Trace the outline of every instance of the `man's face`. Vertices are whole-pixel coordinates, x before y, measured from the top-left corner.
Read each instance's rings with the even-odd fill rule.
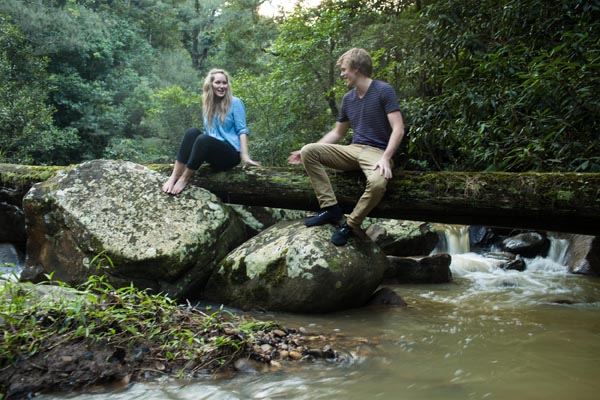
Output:
[[[348,66],[348,62],[342,61],[340,65],[340,76],[345,82],[347,87],[354,87],[355,84],[357,80],[357,76],[358,70],[354,69],[352,69]]]

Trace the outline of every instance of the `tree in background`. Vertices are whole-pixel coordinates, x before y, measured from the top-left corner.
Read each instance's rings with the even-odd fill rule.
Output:
[[[466,1],[449,0],[433,2],[420,13],[416,32],[420,32],[420,50],[425,56],[416,71],[426,77],[421,95],[406,104],[412,127],[410,137],[414,157],[423,159],[427,166],[441,169],[527,171],[600,171],[600,142],[598,138],[600,115],[600,7],[596,1],[564,0],[549,2],[538,0],[505,1],[489,0]]]
[[[21,163],[62,164],[68,161],[68,153],[79,145],[78,138],[73,129],[59,129],[53,125],[52,117],[54,110],[46,103],[53,84],[51,75],[46,72],[47,59],[34,55],[19,29],[4,17],[0,16],[0,162],[14,162]]]
[[[235,93],[247,104],[249,125],[254,137],[250,144],[252,153],[267,165],[284,165],[288,152],[317,139],[333,125],[341,97],[346,89],[337,77],[336,58],[349,47],[365,47],[373,57],[376,77],[392,84],[399,95],[408,132],[401,151],[409,155],[406,169],[600,171],[600,144],[598,139],[600,11],[596,0],[416,0],[325,0],[316,8],[297,7],[292,13],[272,20],[256,12],[264,0],[134,0],[6,0],[0,3],[0,14],[6,14],[23,35],[29,49],[20,55],[38,60],[29,66],[21,65],[21,85],[13,84],[12,56],[3,56],[3,102],[11,106],[28,91],[37,95],[29,97],[45,107],[45,113],[25,113],[24,108],[4,106],[21,116],[2,119],[12,135],[24,137],[13,125],[22,120],[22,126],[38,126],[47,117],[44,131],[64,133],[37,147],[61,149],[48,154],[30,151],[17,156],[17,146],[3,148],[5,160],[27,160],[38,163],[59,158],[72,163],[96,157],[125,158],[140,162],[171,160],[183,127],[199,124],[200,77],[213,65],[234,73]]]
[[[370,2],[325,0],[318,7],[308,8],[297,6],[293,13],[278,20],[279,36],[268,51],[273,56],[263,74],[257,76],[247,72],[237,75],[236,80],[242,88],[241,96],[247,103],[250,129],[258,133],[251,143],[252,153],[265,162],[274,165],[285,165],[289,152],[308,142],[316,141],[334,125],[341,99],[347,89],[339,77],[339,69],[336,65],[338,57],[351,47],[363,47],[370,50],[376,67],[376,78],[389,78],[390,52],[385,49],[386,38],[380,33],[388,28],[390,19],[398,16],[399,11],[393,6],[398,2],[386,1]],[[379,11],[385,6],[391,7],[383,12]]]

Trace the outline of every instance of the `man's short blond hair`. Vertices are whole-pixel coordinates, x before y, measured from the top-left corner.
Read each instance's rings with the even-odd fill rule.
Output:
[[[358,70],[362,75],[367,77],[371,77],[372,72],[373,68],[371,58],[369,54],[365,49],[359,48],[352,48],[340,56],[337,61],[337,65],[340,66],[344,61],[350,69]]]

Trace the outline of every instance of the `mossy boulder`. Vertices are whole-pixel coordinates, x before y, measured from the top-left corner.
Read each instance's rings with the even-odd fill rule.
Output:
[[[429,255],[439,242],[439,235],[433,229],[432,225],[429,223],[414,221],[387,219],[379,219],[369,226],[366,232],[369,237],[388,255],[401,257],[420,256]]]
[[[218,261],[245,239],[242,225],[234,212],[207,190],[190,185],[180,196],[166,195],[161,190],[165,177],[141,165],[123,161],[94,160],[60,172],[54,177],[33,186],[23,200],[28,238],[26,263],[21,279],[35,281],[43,279],[44,274],[54,273],[54,278],[72,284],[85,282],[89,275],[105,274],[113,286],[126,286],[132,283],[136,286],[162,292],[174,298],[197,297]]]
[[[388,262],[384,253],[365,235],[351,237],[346,246],[336,247],[329,241],[335,228],[330,225],[307,228],[302,221],[282,221],[257,235],[233,251],[221,261],[220,265],[208,282],[205,294],[208,299],[246,310],[259,308],[269,310],[302,313],[321,313],[347,309],[364,305],[382,281]]]

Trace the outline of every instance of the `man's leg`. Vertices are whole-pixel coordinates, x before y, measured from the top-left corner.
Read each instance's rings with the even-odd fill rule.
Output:
[[[383,154],[383,150],[365,146],[358,156],[358,161],[366,178],[366,186],[363,194],[357,203],[352,212],[347,218],[345,223],[336,230],[332,236],[332,242],[337,246],[345,245],[349,237],[361,227],[362,223],[372,209],[376,207],[383,197],[387,186],[387,180],[381,175],[379,170],[373,169]]]
[[[385,193],[388,181],[385,177],[381,175],[379,169],[373,169],[377,163],[381,158],[383,154],[383,150],[366,146],[361,152],[358,157],[361,168],[366,178],[366,185],[365,190],[355,206],[352,212],[348,217],[348,224],[353,228],[359,228],[366,217],[379,203],[383,197]]]
[[[342,212],[337,203],[337,200],[326,171],[326,167],[347,171],[352,170],[360,169],[360,165],[357,160],[357,156],[363,146],[312,143],[304,146],[301,150],[301,159],[316,195],[321,211],[314,217],[308,219],[305,223],[306,226],[322,225],[328,223],[337,223],[342,217]]]

